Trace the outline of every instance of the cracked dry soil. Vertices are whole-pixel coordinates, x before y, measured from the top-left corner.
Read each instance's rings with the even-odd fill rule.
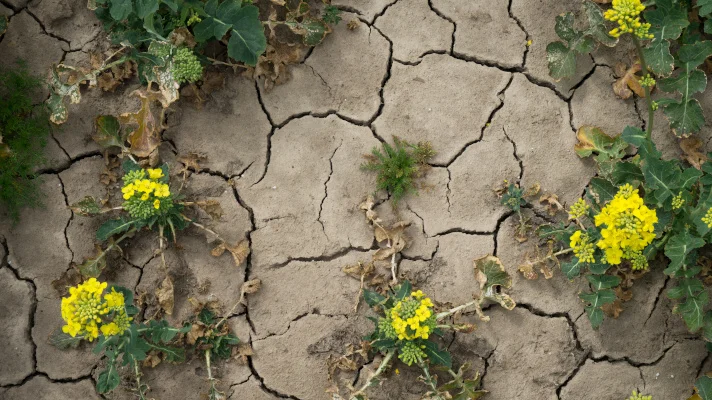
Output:
[[[595,172],[592,164],[574,156],[575,126],[601,123],[609,131],[644,123],[635,102],[616,100],[609,88],[618,54],[605,50],[581,60],[576,78],[556,83],[547,76],[545,45],[555,39],[554,16],[579,7],[576,1],[542,0],[332,0],[345,14],[343,23],[300,64],[291,67],[292,80],[268,91],[260,84],[233,75],[200,111],[183,101],[172,108],[160,155],[173,166],[177,155],[197,150],[209,157],[187,182],[185,193],[219,201],[225,213],[213,226],[231,242],[248,239],[252,252],[245,267],[235,268],[229,255],[213,258],[198,231],[189,230],[167,254],[168,266],[176,287],[175,313],[168,319],[175,325],[191,313],[190,298],[232,304],[244,280],[260,278],[264,287],[228,320],[239,337],[255,348],[247,363],[217,363],[215,374],[231,400],[328,399],[326,357],[339,354],[371,329],[364,305],[352,312],[359,283],[341,272],[341,266],[369,258],[374,239],[356,205],[374,188],[374,177],[359,170],[361,155],[395,135],[410,141],[429,140],[438,152],[418,196],[409,196],[401,208],[401,217],[412,222],[408,232],[413,241],[399,262],[399,271],[441,302],[468,302],[474,285],[471,260],[490,253],[500,257],[514,279],[512,295],[519,304],[513,312],[490,307],[491,320],[471,335],[455,334],[445,339],[457,363],[470,362],[482,375],[489,399],[623,399],[635,388],[660,400],[687,399],[695,378],[712,367],[703,343],[687,332],[663,292],[669,283],[658,267],[639,281],[620,319],[607,319],[597,332],[591,329],[577,294],[584,287],[557,274],[550,280],[525,281],[515,270],[529,248],[513,239],[516,219],[499,204],[491,189],[505,177],[527,186],[537,182],[568,206],[580,195]],[[132,109],[129,84],[112,93],[86,90],[81,104],[72,106],[68,124],[53,134],[47,149],[49,163],[41,172],[45,208],[24,211],[19,226],[0,220],[0,398],[11,400],[40,399],[99,399],[93,384],[102,361],[86,349],[59,351],[48,345],[48,335],[60,324],[59,295],[51,283],[92,251],[94,232],[102,221],[75,216],[66,206],[88,195],[116,200],[117,184],[106,187],[98,182],[105,165],[98,147],[89,140],[95,116]],[[0,13],[9,16],[9,30],[0,40],[0,64],[24,57],[34,73],[44,75],[53,62],[83,63],[88,53],[107,44],[98,22],[81,0],[0,0]],[[149,236],[139,235],[128,243],[122,256],[112,259],[108,280],[149,294],[162,279]],[[198,399],[206,390],[205,371],[200,359],[145,370],[145,379],[156,399]],[[418,372],[398,364],[400,372],[372,391],[372,399],[419,399],[426,389],[416,383]],[[676,144],[667,130],[659,126],[654,135],[667,157],[679,156]],[[134,395],[123,387],[104,398],[129,400]],[[545,215],[536,204],[525,212],[536,221]],[[393,213],[385,201],[377,208],[383,217]],[[346,21],[359,19],[358,29],[346,30]],[[704,110],[712,111],[712,98],[701,98]],[[709,124],[701,131],[707,144],[712,134]],[[348,378],[355,382],[364,379],[356,373]]]

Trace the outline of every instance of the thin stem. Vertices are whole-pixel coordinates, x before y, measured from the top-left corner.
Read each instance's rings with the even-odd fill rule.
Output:
[[[139,368],[138,363],[135,359],[134,361],[134,369],[136,380],[138,391],[139,399],[141,400],[145,400],[144,392],[143,387],[141,381],[141,373]]]
[[[425,381],[431,388],[436,395],[437,395],[438,392],[436,384],[434,380],[429,371],[429,369],[426,364],[422,361],[421,362],[420,360],[419,365],[424,372],[425,376]]]
[[[349,400],[357,400],[357,396],[363,393],[367,388],[371,386],[372,382],[385,371],[396,351],[392,350],[387,352],[380,364],[378,368],[375,372],[359,390],[352,394]]]
[[[653,127],[654,121],[654,112],[652,99],[650,93],[650,89],[648,86],[644,86],[645,96],[648,108],[648,119],[646,127],[646,135],[649,140],[652,134]],[[642,47],[639,40],[635,35],[631,35],[632,38],[637,50],[641,66],[641,70],[644,76],[650,73],[646,63]]]
[[[440,313],[436,315],[436,320],[441,320],[445,318],[458,312],[459,311],[472,306],[480,303],[480,300],[474,300],[459,306],[453,308],[447,311],[443,312]]]

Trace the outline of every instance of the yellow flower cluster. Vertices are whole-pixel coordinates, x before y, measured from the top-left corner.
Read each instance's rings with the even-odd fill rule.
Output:
[[[569,219],[574,220],[572,219],[577,219],[587,215],[589,208],[585,200],[580,198],[570,207],[569,214]]]
[[[652,396],[644,396],[636,391],[634,390],[628,400],[652,400]]]
[[[644,23],[640,21],[640,13],[645,9],[640,0],[613,0],[611,9],[607,10],[604,14],[604,19],[618,23],[618,27],[610,31],[609,34],[614,37],[619,37],[625,33],[630,33],[642,39],[652,39],[654,35],[647,33],[651,26],[649,23]]]
[[[92,341],[97,338],[100,329],[105,336],[123,333],[129,326],[132,319],[126,314],[124,297],[122,293],[117,293],[112,287],[112,292],[105,295],[102,301],[102,295],[107,286],[107,282],[100,282],[93,277],[85,282],[69,289],[70,296],[62,298],[61,307],[62,318],[68,324],[62,327],[62,331],[72,336],[83,335],[87,340]],[[111,311],[115,311],[114,321],[103,325],[99,329],[99,324],[104,322],[102,318]]]
[[[681,208],[684,205],[685,201],[682,196],[682,193],[679,193],[679,194],[673,197],[672,200],[672,207],[674,210],[677,209]]]
[[[433,322],[434,316],[432,310],[433,304],[431,300],[424,295],[422,291],[411,292],[411,297],[398,302],[390,311],[390,316],[392,321],[392,325],[397,335],[399,340],[413,340],[419,338],[428,339],[432,328],[429,322]]]
[[[594,245],[588,233],[583,233],[582,231],[578,230],[571,236],[570,241],[570,246],[573,250],[575,255],[581,262],[586,263],[594,263],[595,261],[594,255],[595,249]]]
[[[128,200],[140,193],[139,197],[141,201],[148,201],[152,193],[155,198],[153,202],[154,209],[159,209],[161,203],[159,199],[170,196],[170,190],[168,184],[158,182],[156,181],[164,176],[161,169],[147,169],[149,179],[137,179],[124,185],[122,191],[124,200]]]
[[[645,206],[643,200],[635,189],[629,184],[620,187],[614,198],[595,217],[594,221],[596,226],[606,225],[601,231],[602,238],[597,242],[597,246],[605,252],[607,263],[614,265],[620,264],[622,258],[629,259],[637,258],[638,254],[655,238],[654,229],[654,224],[658,222],[656,211]]]
[[[702,216],[702,221],[709,227],[707,228],[712,228],[712,208],[710,208],[706,213],[706,214],[703,218]]]

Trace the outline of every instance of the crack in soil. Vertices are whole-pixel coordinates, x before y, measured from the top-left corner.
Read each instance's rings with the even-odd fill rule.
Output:
[[[333,159],[336,153],[343,143],[343,139],[341,141],[334,151],[329,159],[330,172],[324,184],[324,196],[321,201],[317,218],[317,220],[320,224],[323,232],[328,241],[328,234],[326,233],[324,224],[321,218],[323,207],[325,201],[328,196],[328,184],[333,174]]]
[[[512,6],[513,0],[509,0],[507,9],[510,19],[514,20],[522,32],[525,33],[525,38],[528,44],[531,39],[530,33],[525,29],[523,23],[519,19],[519,18],[515,16],[512,10]],[[524,52],[521,66],[526,69],[526,60],[531,46],[527,45]]]
[[[35,316],[38,304],[37,291],[37,287],[35,283],[32,279],[23,277],[20,274],[19,270],[11,265],[9,261],[10,252],[7,244],[7,240],[3,237],[0,237],[0,242],[5,254],[2,260],[0,260],[0,268],[7,267],[13,274],[17,280],[23,281],[30,285],[32,293],[32,302],[30,306],[29,324],[26,332],[27,338],[32,347],[32,372],[24,378],[18,384],[2,385],[0,387],[20,386],[37,373],[37,345],[34,341],[32,335],[32,331],[35,325]]]
[[[432,0],[428,0],[428,5],[431,10],[438,16],[442,19],[450,22],[453,26],[453,30],[451,40],[451,44],[449,54],[452,55],[455,53],[454,48],[456,37],[457,25],[454,20],[449,17],[443,13],[439,10],[433,5]]]
[[[70,217],[67,222],[63,231],[65,240],[66,247],[70,252],[72,261],[74,261],[75,255],[73,251],[70,246],[68,238],[68,233],[67,233],[69,226],[74,218],[75,214],[73,210],[71,209],[65,189],[65,186],[62,179],[59,174],[56,174],[61,186],[61,190],[64,198],[66,207],[70,210]]]

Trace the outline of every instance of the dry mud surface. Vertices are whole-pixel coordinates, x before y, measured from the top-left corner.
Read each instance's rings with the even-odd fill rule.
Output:
[[[226,213],[213,226],[232,242],[247,238],[253,252],[246,266],[236,268],[228,254],[214,258],[199,231],[188,230],[166,256],[176,287],[176,310],[169,320],[176,324],[192,312],[188,298],[233,303],[244,280],[260,278],[264,287],[229,319],[240,338],[250,342],[255,351],[248,363],[218,362],[215,373],[232,400],[327,399],[327,357],[341,353],[370,329],[364,306],[352,311],[359,283],[341,272],[342,266],[369,258],[375,243],[357,204],[374,188],[374,177],[359,170],[361,155],[395,135],[410,141],[429,140],[438,152],[421,193],[404,201],[400,215],[413,223],[407,232],[414,240],[399,262],[399,274],[411,277],[434,298],[454,304],[469,300],[474,284],[471,260],[490,253],[499,256],[515,279],[512,295],[519,305],[511,312],[491,307],[489,323],[480,323],[474,335],[454,334],[447,345],[458,363],[469,362],[482,373],[489,399],[622,400],[635,388],[660,400],[687,399],[695,378],[712,367],[703,343],[687,333],[663,291],[669,283],[658,267],[635,285],[634,296],[619,319],[607,319],[597,332],[591,329],[577,295],[582,283],[568,281],[559,273],[550,280],[526,281],[515,270],[529,248],[513,239],[515,218],[500,204],[491,189],[504,178],[519,180],[524,187],[539,181],[543,191],[556,193],[566,206],[576,200],[595,171],[593,165],[574,156],[575,127],[598,123],[611,134],[628,124],[642,126],[643,121],[635,102],[615,99],[610,88],[616,55],[604,52],[582,59],[574,80],[555,82],[548,77],[544,46],[554,39],[554,16],[578,7],[574,0],[333,0],[348,13],[335,32],[301,64],[292,67],[292,80],[267,92],[262,85],[233,75],[199,112],[188,102],[177,103],[171,112],[161,155],[172,165],[177,154],[204,152],[209,158],[189,180],[185,193],[219,201]],[[75,216],[66,206],[88,195],[103,197],[108,189],[97,179],[105,166],[99,150],[90,140],[93,119],[101,113],[121,113],[132,104],[122,96],[132,88],[121,88],[114,94],[88,89],[81,104],[72,107],[68,123],[49,141],[49,164],[42,172],[45,208],[26,211],[17,227],[0,221],[0,399],[99,399],[93,385],[101,360],[86,348],[62,352],[48,345],[48,334],[61,323],[58,294],[50,283],[92,252],[94,232],[102,221]],[[9,16],[9,30],[0,41],[0,64],[22,56],[36,74],[44,74],[53,62],[77,62],[105,40],[96,19],[81,0],[0,0],[0,12]],[[149,235],[128,242],[124,255],[111,261],[111,281],[146,293],[162,279]],[[181,365],[147,369],[145,379],[157,399],[198,399],[206,391],[205,370],[198,358]],[[374,399],[418,399],[425,391],[415,371],[398,364],[400,372],[371,394]],[[661,123],[654,136],[669,157],[678,156],[678,146]],[[133,395],[122,387],[106,399],[131,399]],[[346,30],[346,21],[356,18],[361,22],[357,30]],[[705,126],[701,135],[708,141],[712,128]],[[386,216],[391,209],[386,202],[379,209]]]

